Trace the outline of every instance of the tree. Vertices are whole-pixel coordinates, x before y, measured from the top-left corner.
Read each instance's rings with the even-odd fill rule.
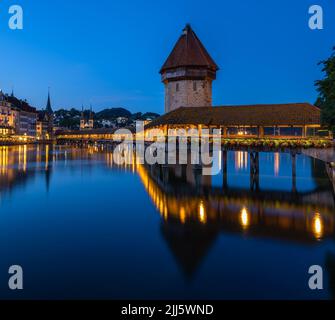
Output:
[[[319,96],[316,102],[316,105],[321,108],[321,112],[322,124],[326,126],[330,129],[335,129],[335,48],[334,46],[332,55],[326,60],[320,62],[319,65],[323,65],[322,72],[326,73],[325,74],[325,78],[323,80],[319,80],[315,82]]]

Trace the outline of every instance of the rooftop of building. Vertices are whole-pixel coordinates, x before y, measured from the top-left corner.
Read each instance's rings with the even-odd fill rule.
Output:
[[[271,104],[251,105],[229,106],[207,107],[182,107],[166,114],[149,123],[145,128],[148,129],[165,125],[189,125],[222,126],[292,126],[319,125],[321,122],[320,109],[315,106],[308,103],[289,103],[287,104]]]
[[[39,112],[38,110],[37,120],[40,121],[49,121],[50,117],[50,113],[48,111],[44,110],[40,110]]]
[[[13,107],[26,112],[37,113],[36,108],[32,107],[27,101],[21,100],[15,97],[14,94],[10,95],[5,94],[1,92],[1,99],[11,104]]]
[[[183,31],[183,33],[180,37],[166,61],[162,67],[159,73],[163,73],[168,70],[177,68],[186,67],[193,67],[198,68],[200,67],[209,69],[213,71],[217,71],[219,69],[217,65],[209,54],[204,46],[195,33],[192,29],[188,23]]]

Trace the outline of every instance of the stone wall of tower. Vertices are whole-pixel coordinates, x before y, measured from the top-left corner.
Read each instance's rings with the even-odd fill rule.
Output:
[[[187,80],[169,81],[165,83],[165,112],[167,113],[176,109],[180,107],[201,107],[212,106],[212,79],[207,79],[205,80]]]

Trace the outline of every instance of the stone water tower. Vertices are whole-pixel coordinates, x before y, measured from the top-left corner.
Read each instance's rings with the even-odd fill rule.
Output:
[[[162,81],[165,85],[165,114],[181,107],[205,107],[212,106],[212,83],[216,78],[216,73],[219,68],[209,54],[197,36],[192,29],[190,25],[186,25],[181,36],[160,71],[162,77]]]

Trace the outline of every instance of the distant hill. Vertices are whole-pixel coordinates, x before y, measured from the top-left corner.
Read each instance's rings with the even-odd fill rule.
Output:
[[[101,119],[108,120],[114,120],[118,118],[119,117],[124,117],[133,120],[147,120],[148,118],[153,119],[154,119],[160,116],[160,115],[156,113],[148,112],[143,114],[142,112],[134,113],[132,114],[131,112],[124,108],[111,108],[109,109],[105,109],[95,114],[95,118],[98,120],[103,120]]]
[[[75,129],[79,128],[81,112],[73,108],[69,110],[61,109],[54,112],[55,124],[58,126],[67,128],[71,129]]]
[[[152,119],[154,119],[160,117],[160,115],[156,113],[148,112],[142,115],[142,119],[140,120],[145,120],[149,118]]]
[[[99,127],[102,120],[106,120],[108,121],[115,122],[117,118],[121,117],[128,118],[128,125],[137,120],[141,120],[144,121],[150,119],[154,119],[160,116],[159,114],[150,112],[144,113],[140,112],[136,113],[132,113],[128,110],[124,108],[120,107],[118,108],[110,108],[97,112],[93,112],[93,116],[96,122],[96,126]],[[62,109],[58,110],[54,112],[55,118],[55,124],[58,126],[67,128],[72,129],[78,129],[80,124],[81,111],[74,108],[68,109],[70,110]],[[85,110],[85,117],[88,117],[90,112]]]
[[[139,112],[137,113],[132,114],[132,115],[131,119],[135,121],[138,120],[142,120],[144,121],[148,119],[153,119],[151,120],[158,118],[160,115],[156,113],[149,112],[142,114],[144,113]]]
[[[131,112],[126,109],[122,108],[113,108],[109,109],[105,109],[99,112],[95,113],[95,118],[98,120],[103,120],[101,119],[110,120],[114,120],[118,118],[118,117],[122,117],[131,118],[132,114]]]

